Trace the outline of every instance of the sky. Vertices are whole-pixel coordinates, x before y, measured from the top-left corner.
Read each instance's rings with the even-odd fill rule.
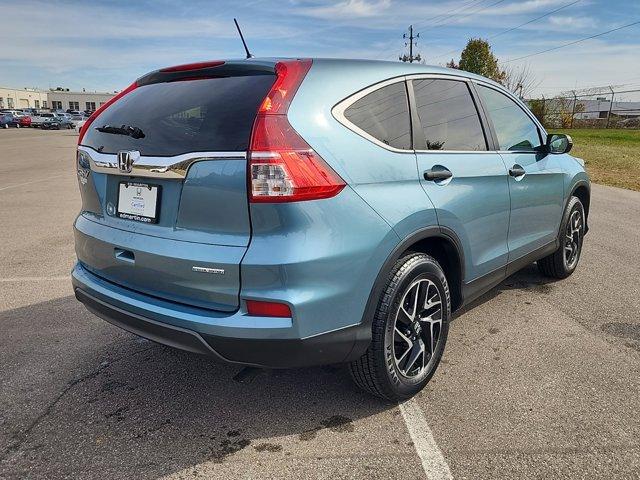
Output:
[[[256,56],[363,58],[396,61],[405,50],[402,35],[411,23],[420,34],[416,49],[428,64],[443,65],[452,58],[457,60],[468,39],[474,37],[488,38],[499,61],[514,68],[528,68],[535,79],[534,95],[551,95],[565,90],[612,84],[640,88],[640,24],[561,49],[520,60],[515,59],[640,20],[640,0],[562,0],[345,0],[339,1],[307,0],[230,0],[208,1],[142,0],[86,2],[76,1],[0,0],[3,21],[0,28],[0,86],[47,88],[61,86],[72,90],[113,91],[122,89],[142,74],[161,67],[196,61],[243,57],[244,53],[233,23],[233,16],[238,18],[252,53]],[[561,10],[512,31],[507,30],[565,6]]]

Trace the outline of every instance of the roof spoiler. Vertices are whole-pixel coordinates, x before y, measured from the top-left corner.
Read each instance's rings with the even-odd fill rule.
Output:
[[[274,75],[275,71],[275,65],[270,65],[256,62],[238,61],[210,61],[169,67],[153,71],[139,78],[135,83],[139,86],[184,80],[210,78],[217,78],[237,76],[268,75]]]

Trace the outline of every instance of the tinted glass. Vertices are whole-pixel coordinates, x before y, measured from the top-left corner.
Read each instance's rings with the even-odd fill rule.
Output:
[[[493,123],[501,150],[507,151],[512,150],[522,151],[532,150],[541,144],[540,138],[536,124],[531,119],[514,101],[503,94],[493,89],[482,86],[478,88]]]
[[[433,79],[426,79],[413,81],[417,109],[426,141],[427,149],[432,150],[444,150],[477,151],[487,149],[486,143],[478,113],[466,83],[458,81]]]
[[[398,149],[411,149],[411,136],[410,119],[407,94],[404,82],[398,82],[379,89],[358,100],[346,109],[344,115],[353,124],[385,144]]]
[[[249,76],[191,80],[153,84],[137,88],[108,108],[94,120],[81,143],[104,153],[116,153],[120,150],[139,150],[142,155],[169,156],[198,151],[243,151],[247,149],[251,130],[259,105],[266,95],[274,80],[274,75]],[[103,133],[95,129],[106,125],[117,127],[125,125],[139,128],[144,133],[144,138],[135,138],[126,135]]]

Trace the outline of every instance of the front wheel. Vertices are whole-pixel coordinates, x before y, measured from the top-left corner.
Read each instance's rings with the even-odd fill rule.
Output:
[[[554,278],[563,279],[572,274],[575,270],[580,258],[585,230],[586,226],[584,208],[580,200],[576,197],[572,197],[566,207],[560,229],[561,235],[558,249],[553,253],[537,262],[539,270],[543,275]]]
[[[362,357],[350,364],[350,372],[356,384],[367,392],[391,401],[400,401],[411,397],[423,389],[435,372],[445,348],[451,311],[449,287],[443,270],[435,259],[423,253],[411,253],[399,259],[390,273],[388,281],[379,301],[372,324],[372,340],[368,349]]]

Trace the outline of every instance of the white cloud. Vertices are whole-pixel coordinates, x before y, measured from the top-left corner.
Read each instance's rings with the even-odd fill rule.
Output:
[[[565,28],[578,29],[593,28],[597,27],[597,23],[594,18],[588,17],[580,17],[560,15],[555,15],[548,18],[551,25],[562,27]]]
[[[386,10],[391,6],[391,0],[385,0],[369,1],[367,0],[347,0],[331,5],[323,5],[297,8],[296,12],[301,15],[329,20],[349,18],[353,19],[358,18],[377,17],[385,14]]]

